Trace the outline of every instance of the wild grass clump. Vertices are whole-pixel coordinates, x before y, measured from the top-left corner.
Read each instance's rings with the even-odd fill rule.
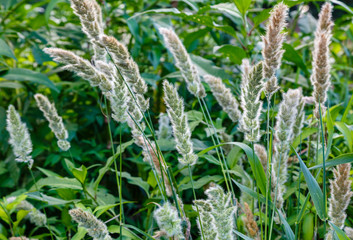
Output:
[[[223,41],[214,30],[223,31],[234,38],[239,46],[225,45],[215,49],[208,57],[215,62],[190,54],[195,43],[176,30],[164,18],[154,22],[154,37],[149,41],[158,41],[158,52],[144,57],[156,60],[155,71],[140,60],[138,44],[141,39],[128,39],[108,28],[115,15],[105,16],[112,5],[94,0],[70,0],[72,10],[80,22],[80,28],[85,35],[80,52],[54,38],[42,51],[59,65],[47,65],[52,70],[48,74],[58,78],[62,72],[86,81],[85,87],[77,91],[89,95],[89,100],[66,89],[66,85],[75,85],[71,80],[61,84],[59,93],[50,92],[45,88],[27,96],[26,106],[22,106],[19,93],[7,107],[6,118],[7,140],[11,147],[6,160],[14,170],[27,164],[31,176],[29,180],[22,170],[22,188],[4,195],[0,203],[0,239],[28,239],[32,237],[43,239],[83,239],[87,236],[96,240],[123,239],[198,239],[208,240],[259,239],[353,239],[351,163],[353,159],[353,141],[351,123],[347,119],[351,114],[352,99],[343,107],[343,102],[331,107],[330,98],[335,92],[333,80],[342,75],[339,71],[333,76],[330,72],[350,67],[333,64],[331,44],[335,42],[332,15],[333,5],[329,3],[322,4],[312,41],[302,46],[301,41],[293,37],[301,34],[295,26],[305,13],[303,5],[294,10],[284,3],[277,3],[271,10],[260,13],[252,22],[248,16],[252,11],[242,3],[223,3],[196,10],[199,17],[209,8],[218,11],[225,7],[234,24],[243,23],[239,33],[230,26],[224,26],[180,12],[176,8],[159,11],[176,16],[181,16],[207,27],[189,37],[193,39],[209,30],[212,44]],[[139,14],[124,20],[136,38],[138,31],[138,19],[156,11],[150,9],[162,3],[156,1]],[[224,52],[237,68],[228,69],[223,58],[217,62],[217,54]],[[99,115],[90,116],[93,110],[81,118],[83,105],[90,105]],[[72,129],[85,129],[93,133],[88,139]],[[58,97],[65,94],[73,100],[69,103],[57,101]],[[38,127],[44,117],[49,124]],[[300,52],[305,46],[308,50],[303,57]],[[311,70],[303,61],[312,62]],[[249,47],[248,41],[260,42]],[[263,35],[257,30],[261,25],[264,30]],[[0,176],[6,165],[0,165]],[[35,121],[27,117],[35,114]],[[70,104],[77,106],[73,111]]]

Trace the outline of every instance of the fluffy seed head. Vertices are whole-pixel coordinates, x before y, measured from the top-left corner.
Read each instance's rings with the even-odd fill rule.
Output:
[[[67,140],[68,137],[68,133],[63,123],[62,119],[58,114],[55,105],[51,103],[50,102],[47,97],[41,94],[35,94],[35,99],[39,108],[43,113],[49,124],[50,129],[52,130],[58,140],[58,146],[64,151],[66,151],[70,148],[70,144]]]
[[[202,98],[206,96],[205,90],[202,84],[197,70],[195,65],[191,61],[190,57],[181,41],[174,31],[170,29],[164,28],[159,28],[159,32],[163,35],[165,44],[168,49],[172,54],[175,60],[177,66],[181,72],[182,75],[187,84],[188,89],[190,93],[191,93],[197,97]]]
[[[21,122],[20,116],[15,109],[13,105],[10,105],[7,111],[7,126],[6,128],[9,133],[10,137],[9,142],[11,144],[14,153],[16,157],[15,161],[28,163],[28,167],[31,169],[33,162],[31,155],[32,149],[32,144],[28,130],[25,124]]]
[[[255,152],[259,159],[263,167],[265,172],[267,171],[267,164],[268,158],[266,148],[262,145],[259,144],[255,144],[254,147]]]
[[[268,23],[266,27],[266,35],[262,38],[264,43],[264,47],[262,53],[264,60],[264,74],[265,78],[269,79],[275,74],[276,70],[280,67],[281,61],[284,51],[282,48],[283,42],[285,38],[285,34],[282,32],[286,25],[286,20],[288,13],[288,7],[282,3],[278,3],[271,12],[270,18]]]
[[[98,219],[91,213],[87,211],[85,211],[79,208],[77,208],[69,211],[69,213],[73,220],[77,222],[79,226],[85,228],[90,236],[95,240],[110,240],[112,239],[109,234],[107,227],[103,222]]]
[[[234,122],[238,121],[241,114],[239,110],[239,106],[237,101],[236,99],[231,92],[231,90],[225,86],[220,78],[215,77],[211,75],[207,75],[205,76],[204,77],[205,81],[210,85],[211,90],[217,101],[222,107],[225,112],[226,112],[233,122]]]
[[[173,134],[175,138],[176,142],[176,147],[178,151],[182,156],[182,158],[179,158],[179,162],[183,164],[188,164],[192,165],[195,164],[198,158],[193,151],[193,145],[191,141],[191,134],[190,129],[188,123],[187,117],[184,112],[184,104],[183,100],[179,95],[176,88],[171,84],[167,81],[163,81],[164,93],[164,98],[167,108],[167,112],[170,120],[172,124]]]
[[[249,234],[252,238],[257,237],[259,232],[258,226],[255,220],[254,221],[254,216],[248,204],[246,203],[244,203],[244,211],[246,215],[246,219],[245,222],[246,228]]]
[[[159,128],[156,134],[159,140],[160,139],[170,139],[172,136],[172,129],[170,125],[170,121],[168,115],[164,114],[160,114],[159,121]]]
[[[168,202],[165,203],[165,204],[154,211],[154,216],[160,229],[165,232],[168,237],[183,237],[182,231],[181,220],[178,215],[177,210]]]
[[[349,162],[345,164],[341,164],[336,167],[333,171],[334,179],[330,181],[331,187],[331,195],[329,199],[329,208],[328,215],[331,221],[338,227],[342,229],[344,227],[344,223],[347,216],[345,212],[350,202],[353,193],[351,190],[351,182],[349,179],[351,166]]]

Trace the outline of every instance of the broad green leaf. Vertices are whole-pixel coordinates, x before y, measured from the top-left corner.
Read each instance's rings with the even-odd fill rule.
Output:
[[[0,81],[0,88],[12,88],[16,89],[17,88],[23,88],[25,87],[21,84],[17,82],[7,81]]]
[[[76,168],[72,169],[72,172],[76,179],[78,179],[83,185],[85,182],[85,181],[87,174],[87,168],[83,165],[82,164],[80,168]]]
[[[353,162],[353,153],[348,153],[350,154],[344,154],[332,159],[325,162],[325,167],[327,168],[336,166],[342,164],[346,163],[350,163]],[[323,166],[323,164],[319,164],[309,168],[309,170],[313,170],[315,169],[322,168]]]
[[[80,240],[84,238],[87,232],[87,231],[86,229],[82,227],[78,227],[78,231],[77,232],[72,238],[72,240]]]
[[[317,182],[310,172],[309,170],[296,151],[291,147],[292,149],[296,154],[299,160],[300,165],[301,169],[306,181],[310,194],[316,208],[317,213],[319,217],[323,220],[326,219],[326,208],[324,205],[324,200],[323,202],[324,197],[322,192]]]
[[[73,178],[68,178],[50,177],[46,177],[48,178],[43,178],[38,180],[36,186],[40,189],[45,186],[48,186],[54,188],[66,188],[78,190],[82,190],[82,188],[81,184],[77,179]],[[30,190],[31,191],[35,191],[37,190],[35,185],[33,185]]]
[[[234,63],[239,65],[241,64],[243,59],[246,58],[246,52],[241,48],[236,46],[230,45],[221,45],[223,46],[218,46],[214,48],[214,52],[218,52],[223,54],[224,56],[229,57],[230,60]]]
[[[0,38],[0,55],[6,56],[12,58],[17,61],[17,59],[14,54],[12,50],[3,39]]]
[[[25,210],[21,209],[17,212],[16,216],[16,220],[13,224],[15,229],[17,228],[19,224],[23,219],[23,218],[27,216],[30,211],[29,210]]]
[[[299,66],[307,75],[308,71],[304,62],[302,58],[294,48],[290,45],[286,43],[283,44],[283,48],[285,51],[283,57],[286,60],[294,63],[298,66]]]
[[[350,152],[353,152],[353,131],[349,129],[345,123],[341,122],[335,122],[335,125],[338,129],[343,135],[345,139],[347,142],[348,147]]]
[[[126,227],[122,227],[122,235],[128,238],[128,239],[135,240],[143,240],[135,234],[130,230],[125,228]],[[108,227],[108,231],[111,233],[119,233],[120,235],[120,226],[118,225],[112,225]]]
[[[267,19],[269,18],[271,9],[263,9],[259,14],[254,17],[254,24],[253,28],[256,28],[258,26]]]
[[[337,235],[338,239],[341,240],[350,240],[350,238],[348,238],[344,231],[343,231],[334,224],[333,223],[329,221],[329,223],[332,227]]]
[[[190,54],[190,57],[192,61],[196,66],[198,69],[200,75],[203,75],[210,74],[223,79],[227,79],[230,77],[222,68],[215,66],[213,62],[207,59],[203,58],[202,57]]]
[[[45,15],[45,19],[47,23],[48,23],[48,22],[50,15],[51,12],[55,7],[58,3],[63,2],[67,2],[64,0],[51,0],[47,6],[46,8]]]
[[[60,92],[59,90],[49,78],[45,75],[41,73],[32,71],[33,70],[19,68],[15,68],[7,71],[7,73],[0,77],[7,79],[7,80],[20,81],[27,81],[31,83],[35,83],[39,84],[44,85],[56,92]]]
[[[222,3],[214,5],[213,6],[212,4],[211,9],[217,10],[221,13],[223,14],[226,13],[234,17],[238,18],[242,18],[241,14],[234,4],[232,3]]]
[[[209,162],[211,163],[219,166],[220,165],[219,160],[215,158],[215,157],[211,155],[206,154],[201,157],[204,158]]]
[[[342,122],[346,123],[347,121],[347,117],[349,112],[352,108],[351,107],[353,103],[353,93],[349,101],[342,117],[341,122]]]
[[[307,128],[302,131],[302,132],[299,136],[295,138],[292,145],[294,149],[297,149],[298,145],[299,147],[300,142],[303,142],[306,138],[315,133],[317,133],[317,128]]]
[[[144,181],[141,177],[134,177],[130,175],[131,174],[127,172],[123,172],[121,173],[122,177],[127,179],[129,183],[140,187],[145,191],[148,196],[149,196],[149,187],[150,187],[148,183]],[[116,173],[120,176],[120,172]]]
[[[234,233],[243,239],[248,240],[253,240],[253,239],[236,230],[233,230]]]
[[[244,17],[246,13],[250,6],[251,2],[251,0],[234,0],[234,2],[238,9],[241,13]]]
[[[38,192],[31,192],[33,193],[29,193],[25,194],[27,195],[29,199],[33,199],[44,202],[48,205],[50,206],[61,205],[65,205],[71,203],[79,202],[80,201],[79,199],[73,200],[65,200],[58,198],[46,195],[42,193],[39,194]]]
[[[223,179],[223,177],[219,175],[214,175],[216,176],[206,176],[202,177],[199,179],[193,182],[194,186],[194,189],[198,189],[201,188],[207,184],[211,182],[218,182]],[[188,183],[184,184],[183,184],[178,188],[180,192],[181,191],[182,191],[193,188],[192,187],[192,185],[190,181]]]
[[[339,5],[348,12],[352,14],[353,14],[353,9],[343,2],[338,0],[331,0],[331,2],[336,4]]]

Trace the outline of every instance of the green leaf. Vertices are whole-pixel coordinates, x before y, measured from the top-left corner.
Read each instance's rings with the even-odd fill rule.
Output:
[[[147,196],[149,196],[149,187],[150,187],[148,183],[144,181],[141,177],[134,177],[129,174],[131,173],[126,172],[122,172],[121,175],[122,177],[127,179],[129,183],[140,187],[146,192]],[[116,173],[120,176],[120,172]]]
[[[6,81],[0,81],[0,88],[11,88],[15,89],[19,88],[23,88],[25,87],[21,84],[16,82]]]
[[[12,50],[3,39],[0,39],[0,55],[6,56],[12,58],[17,61],[17,59],[14,54]]]
[[[343,135],[346,141],[349,148],[350,152],[353,152],[353,136],[352,131],[348,128],[346,124],[342,122],[335,122],[335,125],[338,129]]]
[[[298,154],[293,148],[291,145],[292,150],[296,153],[296,154],[299,160],[300,165],[301,169],[306,181],[310,194],[316,208],[317,213],[321,220],[327,219],[326,218],[326,208],[324,205],[324,200],[323,202],[324,197],[322,192],[317,182],[310,172],[309,170]]]
[[[238,18],[242,18],[241,14],[234,4],[232,3],[219,3],[221,4],[212,5],[211,8],[212,9],[216,10],[223,14],[226,13],[234,17]]]
[[[349,101],[342,117],[341,122],[342,122],[346,123],[347,121],[347,116],[349,112],[351,109],[351,108],[353,101],[353,93]]]
[[[45,19],[47,23],[48,23],[50,15],[51,12],[58,3],[63,2],[67,2],[64,0],[51,0],[49,4],[47,5],[45,13]]]
[[[197,67],[200,75],[204,75],[209,74],[219,77],[223,79],[226,79],[230,77],[222,68],[215,66],[213,62],[207,59],[203,58],[202,57],[190,54],[190,57],[192,61]]]
[[[285,51],[283,57],[286,60],[290,62],[292,62],[296,65],[300,67],[307,75],[308,71],[304,62],[302,58],[294,48],[290,45],[286,43],[283,44],[283,48]]]
[[[260,25],[262,22],[269,18],[271,9],[263,9],[259,14],[254,17],[254,22],[253,29]]]
[[[329,221],[329,223],[332,227],[337,235],[337,236],[339,239],[340,240],[350,240],[350,238],[348,238],[344,231],[343,231],[334,224],[333,223]]]
[[[193,182],[194,186],[194,189],[198,189],[201,188],[207,184],[211,182],[218,182],[223,179],[223,177],[219,175],[215,175],[213,176],[206,176],[202,177],[196,181]],[[190,181],[189,182],[185,184],[180,184],[182,185],[178,188],[180,192],[181,191],[182,191],[193,188],[192,187],[192,185]]]
[[[327,168],[336,166],[342,164],[346,163],[350,163],[353,162],[353,153],[348,153],[350,154],[344,154],[332,159],[325,162],[325,167]],[[309,168],[309,170],[313,170],[315,169],[322,168],[323,166],[323,164],[319,164]]]
[[[238,9],[241,13],[244,17],[246,13],[246,12],[249,8],[251,3],[251,0],[234,0],[234,2]]]
[[[317,128],[307,128],[302,131],[302,132],[299,136],[295,138],[292,144],[292,145],[295,150],[299,146],[300,142],[303,142],[306,138],[315,133],[317,133]]]
[[[87,232],[87,231],[86,229],[82,227],[78,227],[78,231],[77,232],[72,238],[72,240],[80,240],[84,238]]]
[[[13,224],[13,227],[16,229],[21,221],[23,220],[23,218],[27,216],[30,211],[28,210],[24,210],[22,209],[18,211],[16,215],[16,220]]]
[[[47,86],[49,88],[54,91],[59,93],[60,91],[59,90],[49,78],[45,75],[41,73],[32,71],[33,70],[19,68],[15,68],[7,71],[8,72],[4,75],[2,77],[8,80],[21,81],[27,81],[32,83],[36,83]]]
[[[66,178],[52,177],[49,177],[40,179],[39,180],[37,183],[38,188],[40,189],[45,186],[48,186],[54,188],[66,188],[78,190],[82,190],[82,187],[80,183],[77,179],[73,178]],[[34,184],[29,191],[36,191],[36,187]]]
[[[214,51],[217,52],[222,53],[225,57],[229,57],[230,60],[234,63],[239,65],[241,64],[243,59],[246,58],[246,52],[241,48],[236,46],[230,45],[221,45],[223,46],[218,46],[214,48]]]
[[[243,239],[248,240],[254,240],[252,238],[248,237],[240,232],[236,230],[233,230],[234,233]]]
[[[126,228],[125,229],[125,224],[122,228],[122,235],[128,238],[128,239],[135,240],[143,240],[139,237],[134,233],[130,230]],[[111,233],[119,233],[120,235],[120,226],[118,225],[112,225],[108,227],[108,231]]]
[[[80,168],[76,168],[72,169],[72,172],[76,179],[78,179],[83,185],[85,182],[85,181],[87,174],[87,168],[83,165],[82,164]]]
[[[284,226],[284,230],[287,237],[287,239],[292,240],[296,239],[295,238],[295,236],[290,226],[286,220],[286,219],[281,212],[281,211],[276,210],[278,211],[277,212],[281,220],[281,222]]]

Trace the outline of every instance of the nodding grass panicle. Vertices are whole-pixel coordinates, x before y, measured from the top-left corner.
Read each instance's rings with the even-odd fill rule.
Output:
[[[264,43],[264,47],[262,53],[264,60],[264,77],[268,80],[275,75],[276,70],[280,67],[282,58],[284,51],[282,48],[283,42],[285,39],[285,34],[283,31],[286,25],[286,19],[288,15],[288,7],[282,3],[278,3],[273,9],[270,13],[270,17],[268,22],[266,26],[266,35],[262,37]],[[277,80],[276,83],[277,86]]]
[[[199,74],[196,67],[192,62],[189,55],[186,50],[184,46],[179,38],[173,30],[166,28],[159,28],[159,31],[163,36],[165,44],[168,49],[172,54],[175,60],[176,64],[182,75],[187,84],[187,87],[190,93],[199,98],[202,98],[206,96],[205,90],[201,82]]]
[[[259,117],[261,112],[262,106],[262,101],[260,101],[260,95],[263,88],[263,64],[264,63],[260,62],[252,68],[248,75],[246,72],[243,73],[241,87],[241,107],[243,110],[241,121],[240,120],[241,129],[245,134],[245,140],[252,142],[258,142],[261,136],[260,133],[260,124]],[[247,61],[244,62],[247,63]]]
[[[194,154],[193,149],[193,145],[191,141],[191,134],[186,114],[184,112],[184,101],[179,95],[176,88],[166,80],[163,82],[164,92],[164,100],[167,107],[167,112],[172,125],[173,130],[173,134],[177,143],[176,147],[178,151],[183,157],[178,159],[180,163],[184,164],[188,164],[192,165],[195,164],[198,158],[196,154]]]
[[[235,122],[239,120],[241,114],[239,110],[239,106],[238,102],[234,96],[231,92],[231,90],[225,86],[220,78],[215,77],[211,75],[204,75],[204,80],[208,83],[213,94],[217,101],[228,115],[233,122]]]
[[[165,233],[167,237],[176,237],[179,239],[184,239],[182,231],[182,225],[181,227],[182,220],[179,218],[178,213],[175,207],[173,206],[168,202],[167,202],[162,206],[161,206],[156,210],[154,212],[154,216],[161,231]]]
[[[329,52],[330,54],[329,46],[331,42],[331,30],[334,24],[331,19],[332,17],[332,5],[329,3],[325,3],[323,6],[319,15],[318,25],[315,34],[314,46],[312,66],[313,70],[312,69],[311,81],[314,87],[313,94],[315,101],[315,109],[314,114],[317,119],[321,118],[319,109],[321,108],[321,115],[325,115],[324,114],[326,110],[325,103],[327,99],[327,92],[331,84],[330,81],[331,76],[330,74],[331,66]]]
[[[139,68],[136,62],[132,58],[126,47],[116,39],[114,37],[110,36],[103,35],[101,39],[101,44],[106,47],[113,61],[122,74],[127,83],[130,85],[134,93],[137,103],[143,113],[149,108],[149,99],[145,99],[144,95],[148,89],[146,82],[142,78],[140,74]]]
[[[31,203],[25,200],[23,200],[18,204],[16,205],[16,209],[19,210],[24,210],[29,211],[28,215],[25,217],[29,219],[31,223],[39,227],[46,225],[47,221],[46,215],[44,214],[33,206]],[[11,203],[15,201],[16,199],[16,197],[10,197],[7,199],[7,203]]]
[[[9,142],[13,149],[14,155],[16,156],[15,160],[19,162],[23,162],[27,163],[30,170],[33,164],[33,160],[31,155],[32,149],[32,143],[28,129],[25,123],[22,123],[20,116],[13,105],[9,105],[9,107],[7,111],[6,128],[10,135]]]
[[[351,180],[349,180],[350,174],[351,165],[352,164],[348,163],[338,165],[334,170],[333,168],[334,179],[330,180],[331,188],[331,195],[329,199],[329,204],[328,215],[333,224],[342,229],[343,229],[345,220],[347,216],[346,214],[346,210],[351,200],[353,193],[351,190]]]
[[[279,210],[283,207],[283,196],[286,190],[285,184],[287,180],[287,171],[288,162],[287,164],[290,143],[293,133],[293,126],[295,122],[295,118],[297,114],[297,109],[301,95],[301,91],[298,89],[291,89],[283,94],[283,99],[280,105],[278,114],[276,118],[275,136],[274,151],[275,152],[272,159],[272,168],[271,172],[272,180],[272,186],[273,190],[272,195],[272,199],[276,198],[276,205]]]
[[[41,94],[35,94],[35,99],[39,108],[43,113],[45,117],[49,123],[49,126],[52,131],[55,135],[58,141],[57,143],[60,149],[64,151],[66,151],[70,148],[70,144],[67,140],[68,136],[68,132],[65,127],[63,123],[62,117],[59,116],[55,107],[54,103],[50,103],[50,102],[47,97]]]
[[[89,236],[90,236],[95,240],[112,240],[112,239],[109,234],[107,227],[102,221],[96,218],[93,214],[80,208],[70,209],[69,213],[73,220],[77,222],[79,225],[79,227],[84,227],[87,231]]]

